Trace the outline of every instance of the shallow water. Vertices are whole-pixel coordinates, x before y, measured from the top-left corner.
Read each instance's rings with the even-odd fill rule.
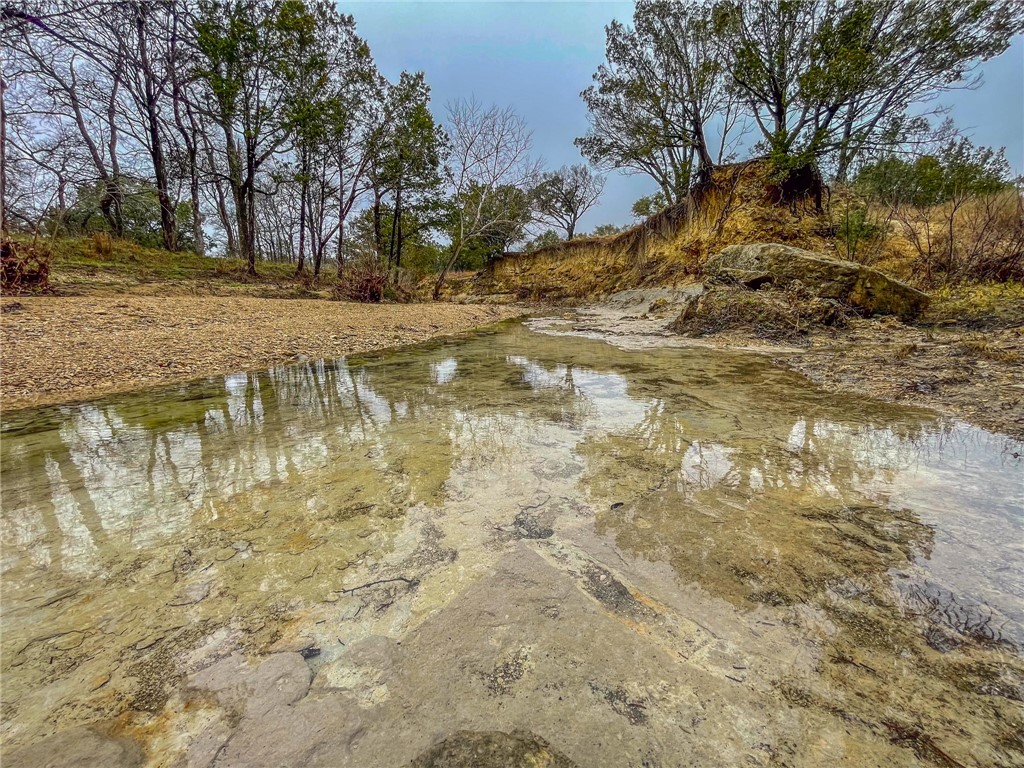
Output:
[[[934,413],[824,393],[759,356],[702,349],[623,350],[599,340],[549,335],[515,324],[370,359],[311,363],[75,406],[7,414],[2,425],[2,697],[5,752],[93,721],[144,743],[152,764],[258,764],[260,723],[213,696],[196,696],[196,672],[237,651],[253,665],[270,654],[303,651],[313,684],[292,702],[332,734],[275,740],[275,760],[330,765],[402,765],[459,731],[531,733],[577,765],[775,764],[1018,765],[1024,762],[1021,704],[1024,699],[1024,446]],[[215,731],[236,734],[207,756],[196,746]]]

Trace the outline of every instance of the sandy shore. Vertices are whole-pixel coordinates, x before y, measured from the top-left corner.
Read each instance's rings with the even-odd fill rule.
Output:
[[[514,307],[444,304],[398,305],[368,305],[317,300],[295,300],[230,297],[116,297],[4,298],[0,318],[0,401],[5,409],[69,402],[120,392],[242,370],[254,370],[299,359],[342,356],[399,346],[466,330],[522,314]]]

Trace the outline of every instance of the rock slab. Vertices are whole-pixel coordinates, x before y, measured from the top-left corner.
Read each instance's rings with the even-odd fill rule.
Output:
[[[927,307],[929,299],[926,294],[867,266],[826,256],[791,246],[774,243],[756,243],[730,246],[709,260],[703,269],[710,280],[736,282],[754,289],[766,284],[774,284],[780,287],[797,280],[819,298],[837,300],[866,314],[893,314],[906,320],[913,319]]]

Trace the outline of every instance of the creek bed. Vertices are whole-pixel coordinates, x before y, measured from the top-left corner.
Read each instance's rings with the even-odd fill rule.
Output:
[[[2,440],[2,732],[6,765],[33,765],[58,753],[113,765],[459,765],[460,753],[500,766],[530,760],[539,765],[1019,765],[1024,763],[1024,574],[1024,445],[928,411],[825,393],[756,355],[707,349],[623,349],[599,339],[547,333],[512,323],[371,358],[312,362],[83,404],[4,414]]]

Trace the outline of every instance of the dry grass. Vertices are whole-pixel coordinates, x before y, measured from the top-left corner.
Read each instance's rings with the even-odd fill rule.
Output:
[[[906,344],[901,344],[895,347],[892,352],[893,359],[900,361],[908,359],[918,348],[917,343],[908,343]]]
[[[982,329],[1024,327],[1024,282],[1008,281],[943,286],[931,293],[932,303],[921,321],[926,324],[940,326],[959,326]]]
[[[974,358],[978,358],[1005,364],[1016,364],[1022,361],[1021,355],[1017,350],[1009,349],[987,340],[968,340],[959,343],[959,350],[963,355]]]
[[[771,193],[773,183],[767,165],[755,161],[717,169],[711,182],[695,189],[690,200],[670,208],[625,231],[611,236],[581,238],[525,254],[511,254],[495,262],[481,280],[454,287],[453,293],[500,294],[526,300],[578,303],[614,291],[647,286],[676,285],[694,280],[709,257],[729,245],[757,242],[779,242],[868,264],[896,278],[929,290],[945,284],[1024,280],[1024,201],[1015,189],[956,205],[949,204],[922,211],[893,211],[868,203],[847,188],[833,189],[825,213],[817,211],[811,196],[792,205],[778,205]],[[953,223],[953,245],[948,235],[950,218]]]
[[[1024,201],[1019,190],[1011,188],[997,193],[922,209],[906,206],[895,210],[860,198],[848,189],[838,190],[833,197],[832,216],[836,226],[835,251],[839,256],[870,265],[919,287],[931,289],[951,284],[993,281],[1024,280]],[[854,226],[846,226],[852,219]]]

